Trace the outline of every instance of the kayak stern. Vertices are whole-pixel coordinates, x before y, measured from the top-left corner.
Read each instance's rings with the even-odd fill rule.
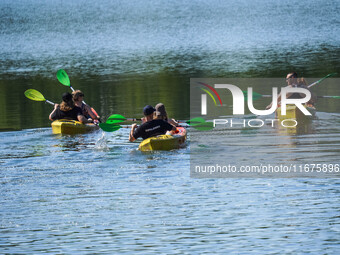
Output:
[[[91,132],[100,128],[96,125],[91,123],[87,124],[82,124],[81,122],[73,120],[59,119],[61,120],[56,120],[51,123],[52,129],[53,134],[69,134],[73,135],[74,134],[82,134]]]
[[[140,143],[139,148],[140,151],[157,151],[155,150],[167,151],[175,149],[178,149],[185,143],[186,139],[186,129],[182,127],[178,127],[176,130],[176,134],[172,135],[162,135],[154,137],[151,137],[144,140]]]

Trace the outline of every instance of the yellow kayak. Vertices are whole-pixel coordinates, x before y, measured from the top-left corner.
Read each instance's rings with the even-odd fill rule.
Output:
[[[287,119],[294,119],[298,121],[298,122],[302,121],[303,122],[312,119],[315,114],[316,110],[315,107],[311,106],[305,106],[305,108],[313,115],[309,116],[308,114],[308,116],[301,112],[299,108],[298,108],[294,105],[287,105],[286,114],[287,115],[282,115],[281,112],[281,107],[278,107],[276,111],[276,116],[277,114],[278,119],[282,120]]]
[[[139,150],[143,151],[168,150],[178,149],[185,143],[186,137],[186,129],[182,127],[177,127],[176,132],[174,135],[162,135],[148,138],[142,141],[139,146]]]
[[[51,123],[52,129],[53,134],[82,134],[94,131],[95,130],[99,129],[100,128],[96,125],[91,123],[86,124],[82,124],[81,122],[73,120],[61,119],[60,120],[56,120]]]

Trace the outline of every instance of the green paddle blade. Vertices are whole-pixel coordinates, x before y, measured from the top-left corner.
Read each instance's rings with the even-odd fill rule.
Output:
[[[214,126],[213,122],[206,122],[197,124],[190,125],[194,128],[200,131],[205,131],[210,130],[214,128]]]
[[[99,126],[103,131],[109,132],[113,132],[118,130],[122,127],[119,125],[104,123],[100,123]]]
[[[206,122],[204,121],[206,120],[200,117],[195,117],[197,118],[194,118],[185,122],[189,125],[191,125],[198,124]]]
[[[331,73],[322,78],[315,83],[319,83],[327,78],[328,78],[337,74],[336,71],[335,73]]]
[[[24,92],[24,93],[26,97],[32,100],[37,101],[46,101],[46,100],[42,94],[38,91],[33,89],[29,89]]]
[[[325,77],[327,78],[333,76],[337,74],[336,72],[329,74]]]
[[[70,86],[70,80],[65,70],[61,69],[57,71],[57,78],[60,83],[66,86]]]
[[[258,100],[256,99],[262,98],[262,95],[258,93],[254,92],[252,94],[253,100]],[[246,91],[242,91],[245,97],[245,100],[248,100],[248,92]]]
[[[331,73],[327,75],[319,80],[307,86],[309,88],[310,88],[326,79],[327,78],[335,75],[338,73],[334,72],[336,73]]]
[[[119,114],[115,114],[111,115],[107,120],[106,123],[109,124],[115,124],[120,123],[125,121],[126,119],[125,117]]]

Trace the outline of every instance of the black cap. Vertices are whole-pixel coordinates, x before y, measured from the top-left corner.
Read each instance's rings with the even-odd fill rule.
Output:
[[[62,95],[62,99],[65,103],[66,102],[72,101],[72,95],[69,93],[67,92]]]
[[[144,115],[147,116],[151,114],[155,111],[155,108],[150,105],[146,105],[143,110]]]

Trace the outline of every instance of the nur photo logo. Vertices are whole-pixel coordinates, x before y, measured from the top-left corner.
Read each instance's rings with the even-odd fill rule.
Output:
[[[299,84],[300,80],[295,77],[287,77],[286,81],[288,85],[284,83],[283,79],[275,78],[234,79],[220,78],[216,79],[200,78],[191,78],[190,95],[191,118],[203,118],[208,122],[212,122],[214,128],[218,125],[224,125],[228,127],[261,127],[265,125],[269,125],[273,127],[277,126],[289,128],[304,124],[311,119],[315,117],[315,106],[316,97],[310,89],[311,87],[336,74],[332,73],[324,77],[309,85],[303,85]],[[317,98],[324,97],[329,97],[336,98],[339,96],[318,96]],[[268,93],[264,95],[257,92]]]

